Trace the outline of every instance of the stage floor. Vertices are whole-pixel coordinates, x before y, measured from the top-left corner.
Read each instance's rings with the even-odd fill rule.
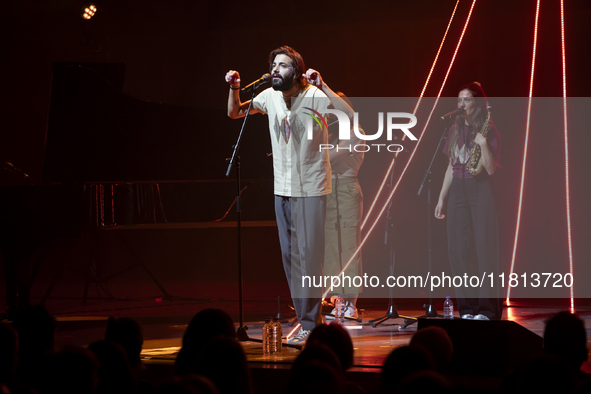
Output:
[[[219,308],[231,314],[238,327],[238,303],[234,300],[213,299],[205,300],[175,300],[171,302],[158,299],[146,300],[119,300],[89,299],[86,305],[80,305],[80,299],[65,299],[61,300],[50,300],[48,308],[56,318],[58,327],[55,336],[56,349],[60,349],[67,345],[85,346],[104,337],[108,316],[126,316],[134,318],[142,325],[144,337],[142,360],[148,364],[173,364],[181,344],[182,336],[192,316],[200,310],[207,308]],[[385,315],[387,300],[359,299],[362,323],[348,321],[344,324],[349,330],[355,348],[354,371],[379,372],[386,357],[393,349],[407,344],[417,329],[417,323],[403,329],[399,326],[405,321],[401,318],[389,320],[374,329],[367,321]],[[532,301],[505,308],[503,319],[514,321],[539,336],[543,336],[545,321],[555,313],[567,309],[560,305],[547,305]],[[300,351],[286,346],[280,354],[264,355],[260,342],[242,342],[251,367],[272,368],[288,368]],[[277,308],[277,300],[245,300],[244,305],[245,322],[250,337],[260,339],[264,317]],[[584,321],[588,332],[588,347],[591,348],[591,306],[580,306],[576,311]],[[402,301],[396,305],[399,315],[419,316],[424,312],[415,305],[406,304]],[[282,324],[284,337],[292,330],[286,319]],[[591,363],[587,362],[583,368],[591,373]],[[484,325],[489,322],[475,322]]]
[[[47,251],[31,289],[32,304],[38,303],[47,296],[45,306],[56,319],[55,346],[58,351],[68,345],[86,346],[104,338],[108,316],[135,318],[142,326],[144,338],[143,359],[146,364],[173,365],[188,323],[198,311],[208,308],[218,308],[227,312],[237,325],[239,321],[237,274],[234,246],[234,230],[223,229],[184,229],[160,231],[103,231],[95,241],[82,239],[75,245],[57,245]],[[291,318],[289,290],[280,261],[280,252],[275,228],[262,226],[249,228],[244,235],[243,315],[250,337],[260,338],[264,319],[277,314],[279,296],[281,313]],[[366,321],[384,316],[388,306],[388,299],[359,298],[358,303],[362,324],[348,324],[355,349],[354,365],[356,369],[379,372],[384,360],[393,349],[408,344],[417,327],[416,323],[400,331],[401,319],[390,320],[374,329]],[[512,320],[539,336],[543,335],[545,321],[554,314],[570,307],[570,299],[532,299],[525,301],[512,300],[512,306],[504,309],[504,320]],[[287,347],[279,355],[263,356],[261,344],[254,342],[243,342],[251,366],[288,368],[299,352]],[[422,316],[424,299],[394,299],[399,315]],[[591,348],[591,299],[575,300],[576,312],[584,319],[588,332],[588,348]],[[0,269],[0,295],[4,294],[4,277]],[[442,299],[435,299],[434,306],[442,314]],[[286,336],[291,329],[285,321],[283,331]],[[586,364],[585,369],[591,373],[591,364]],[[473,322],[484,325],[490,322]]]

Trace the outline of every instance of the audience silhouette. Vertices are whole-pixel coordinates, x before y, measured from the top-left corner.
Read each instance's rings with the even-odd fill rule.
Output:
[[[117,343],[104,340],[92,343],[87,349],[93,352],[99,362],[97,394],[105,394],[109,393],[116,394],[130,394],[136,392],[136,383],[124,349]]]
[[[200,352],[208,341],[218,336],[229,338],[235,338],[235,330],[233,322],[230,316],[225,312],[219,309],[206,309],[199,312],[193,317],[188,326],[183,337],[181,350],[180,350],[175,362],[175,375],[184,375],[193,373],[195,363]]]
[[[236,341],[233,321],[227,313],[218,309],[205,309],[194,316],[186,329],[174,368],[175,376],[159,387],[138,379],[137,373],[143,366],[140,356],[143,344],[142,327],[132,318],[109,318],[104,340],[92,343],[87,348],[67,347],[55,354],[53,337],[56,326],[55,320],[41,305],[23,309],[11,325],[0,325],[0,393],[5,394],[137,394],[253,394],[250,370],[242,345]],[[523,364],[494,386],[469,387],[461,376],[446,376],[454,348],[444,329],[432,326],[417,331],[412,337],[408,346],[400,346],[393,350],[384,361],[378,388],[362,387],[348,380],[354,359],[353,341],[345,327],[335,322],[329,325],[320,325],[312,331],[305,347],[294,361],[283,391],[287,394],[359,394],[367,392],[384,394],[434,392],[441,393],[537,393],[552,392],[582,394],[591,390],[591,379],[580,368],[587,359],[587,335],[583,320],[567,311],[558,313],[547,320],[544,335],[544,354]],[[266,391],[279,392],[282,388],[262,386]]]
[[[587,335],[584,323],[579,317],[567,311],[563,311],[558,313],[548,320],[547,319],[544,334],[544,353],[561,359],[569,365],[578,378],[584,378],[587,376],[581,370],[582,364],[588,359],[587,340]]]

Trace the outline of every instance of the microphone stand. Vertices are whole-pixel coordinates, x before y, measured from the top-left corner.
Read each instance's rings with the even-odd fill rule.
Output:
[[[248,327],[244,326],[243,313],[243,285],[241,235],[241,195],[240,158],[238,155],[239,148],[241,143],[246,124],[250,116],[250,112],[258,85],[254,85],[252,91],[252,96],[236,142],[233,146],[232,156],[227,159],[229,162],[225,176],[229,177],[232,169],[235,165],[236,171],[236,202],[237,224],[237,252],[239,304],[239,325],[236,336],[239,341],[251,341],[247,333]]]
[[[251,99],[236,142],[233,148],[232,156],[227,159],[229,162],[225,176],[229,177],[233,166],[236,168],[236,202],[237,224],[237,251],[239,306],[239,326],[237,330],[236,337],[238,341],[245,342],[249,341],[262,343],[262,339],[250,338],[247,333],[248,327],[244,325],[243,310],[243,285],[241,235],[241,195],[240,158],[238,154],[246,124],[250,116],[250,112],[258,87],[268,81],[263,80],[253,85]],[[301,349],[301,345],[295,345],[283,343],[283,346]]]
[[[393,292],[392,287],[389,287],[389,302],[388,309],[385,315],[379,318],[367,321],[374,328],[375,328],[389,319],[395,319],[400,318],[404,319],[404,323],[399,326],[399,329],[403,329],[417,321],[417,318],[401,315],[397,311],[393,301]],[[393,209],[393,201],[391,200],[388,207],[386,222],[384,244],[389,245],[390,263],[390,276],[394,276],[395,258],[395,250],[393,240],[393,234],[392,229],[394,225],[393,220],[392,207]],[[391,191],[394,185],[394,175],[395,161],[390,174],[388,189]]]
[[[428,270],[431,271],[432,267],[432,237],[431,226],[432,218],[431,187],[431,177],[432,173],[431,170],[435,159],[441,148],[442,144],[445,140],[451,124],[450,123],[451,117],[448,118],[436,149],[435,150],[428,168],[426,171],[417,194],[419,197],[426,183],[427,187],[427,238],[428,260]],[[426,312],[425,315],[419,317],[419,318],[428,317],[444,317],[438,313],[433,304],[431,287],[429,289],[429,303],[422,305]]]

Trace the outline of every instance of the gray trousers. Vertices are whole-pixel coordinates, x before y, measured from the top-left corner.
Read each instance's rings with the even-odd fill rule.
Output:
[[[321,323],[320,313],[321,299],[323,288],[302,285],[302,277],[307,276],[319,278],[323,275],[324,247],[324,227],[326,207],[326,197],[285,197],[275,195],[275,210],[282,255],[282,259],[294,306],[299,321],[305,330],[311,330]]]

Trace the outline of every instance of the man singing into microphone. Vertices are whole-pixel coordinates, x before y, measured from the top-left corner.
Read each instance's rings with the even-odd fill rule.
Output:
[[[318,72],[311,69],[306,70],[302,56],[291,47],[283,46],[272,51],[269,56],[272,86],[255,97],[250,114],[261,113],[268,115],[273,154],[275,209],[283,262],[295,309],[301,328],[298,334],[289,340],[290,343],[303,344],[314,327],[320,323],[321,289],[304,286],[302,282],[303,276],[320,279],[324,257],[324,228],[326,196],[331,193],[331,174],[328,150],[319,150],[320,144],[327,144],[327,130],[318,114],[322,114],[331,103],[352,118],[353,110],[327,86]],[[228,104],[228,116],[234,119],[244,117],[250,102],[240,102],[239,92],[241,83],[238,71],[230,70],[226,75],[226,80],[230,85]],[[307,134],[305,126],[311,117],[315,118],[312,139]]]

